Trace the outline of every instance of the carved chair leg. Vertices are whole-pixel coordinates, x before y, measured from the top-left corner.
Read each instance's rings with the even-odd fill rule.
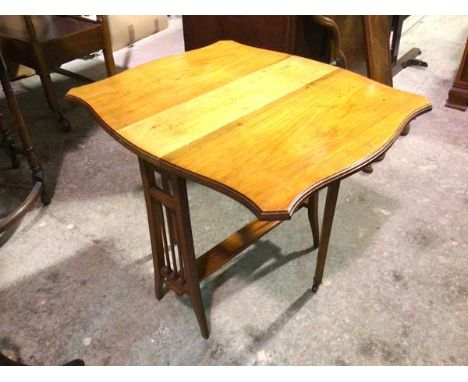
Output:
[[[45,179],[44,175],[42,171],[39,159],[33,147],[31,138],[27,130],[26,125],[21,112],[6,71],[2,56],[0,59],[0,80],[9,108],[11,111],[15,120],[19,136],[22,146],[22,150],[20,151],[26,158],[32,173],[33,184],[38,182],[42,183],[41,194],[42,201],[44,205],[48,205],[50,203],[51,199]]]
[[[64,131],[70,131],[70,125],[67,119],[62,114],[52,81],[50,74],[51,70],[44,53],[43,48],[37,37],[35,27],[33,22],[31,16],[23,16],[31,41],[33,58],[34,58],[35,69],[41,79],[41,83],[50,109],[59,127]]]
[[[319,248],[317,258],[315,273],[312,289],[313,292],[316,293],[322,281],[328,248],[336,204],[339,191],[340,181],[335,181],[328,186],[322,226]]]
[[[52,82],[49,70],[44,63],[39,65],[38,69],[38,73],[40,77],[42,86],[50,109],[55,120],[61,130],[65,131],[69,131],[71,127],[69,122],[64,116],[60,108],[56,93]]]
[[[116,74],[116,69],[112,49],[111,39],[109,27],[108,17],[103,15],[98,15],[97,18],[101,24],[103,39],[103,43],[104,47],[102,49],[107,73],[108,77],[112,76]]]
[[[155,279],[155,288],[157,300],[162,298],[162,287],[164,282],[178,294],[187,293],[191,300],[194,311],[199,324],[202,336],[208,338],[209,332],[199,284],[199,277],[194,250],[186,183],[184,179],[156,168],[139,157],[141,172],[147,209],[152,248]],[[161,174],[161,184],[157,184],[155,176],[155,170]]]
[[[318,213],[319,191],[315,192],[309,197],[307,206],[308,210],[308,216],[312,232],[313,240],[313,249],[318,248],[319,244],[319,230]]]

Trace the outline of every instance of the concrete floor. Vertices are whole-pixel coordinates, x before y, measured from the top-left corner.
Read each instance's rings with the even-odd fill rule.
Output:
[[[415,19],[402,38],[401,52],[418,45],[430,68],[407,68],[395,77],[395,87],[428,95],[435,109],[414,122],[409,136],[400,138],[371,175],[358,173],[342,182],[323,285],[316,296],[310,293],[316,251],[311,251],[311,236],[305,211],[298,213],[203,283],[202,290],[211,330],[210,340],[203,340],[188,300],[168,293],[160,303],[155,300],[146,215],[136,158],[106,134],[81,107],[62,102],[74,129],[69,133],[60,133],[50,121],[38,77],[15,82],[15,89],[54,195],[51,206],[35,208],[0,249],[0,351],[30,364],[58,364],[80,356],[88,365],[419,365],[468,365],[468,170],[468,114],[443,107],[459,63],[468,30],[468,16],[453,17],[426,17]],[[252,214],[233,200],[191,182],[189,188],[196,251],[202,252],[252,218]],[[116,53],[116,62],[121,70],[163,55],[184,51],[180,19],[172,19],[169,29]],[[26,165],[19,171],[0,172],[0,213],[14,206],[29,189],[30,176]],[[104,73],[100,58],[73,62],[67,66],[99,79]],[[59,94],[78,83],[58,75],[53,75]]]

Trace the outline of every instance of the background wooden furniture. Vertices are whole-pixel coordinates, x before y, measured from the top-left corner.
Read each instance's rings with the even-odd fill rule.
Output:
[[[404,15],[394,15],[390,16],[389,15],[390,29],[392,35],[391,40],[391,53],[392,75],[394,76],[398,73],[403,69],[409,66],[415,66],[428,67],[428,65],[425,61],[415,58],[423,53],[419,48],[413,47],[399,58],[398,57],[399,53],[399,49],[404,20],[410,16]]]
[[[468,36],[464,51],[458,71],[454,82],[452,87],[449,91],[448,98],[446,102],[446,106],[449,107],[464,111],[467,109],[468,101]]]
[[[85,105],[107,132],[138,156],[147,208],[154,264],[156,297],[161,300],[163,282],[178,294],[189,294],[203,336],[207,338],[209,333],[198,283],[305,205],[308,209],[314,244],[319,247],[312,291],[317,291],[322,279],[338,192],[341,179],[361,169],[388,150],[409,120],[431,108],[427,98],[394,89],[338,67],[283,53],[254,48],[231,41],[222,41],[200,49],[147,63],[105,80],[70,90],[66,97]],[[195,257],[187,193],[186,179],[190,179],[222,192],[243,204],[255,214],[257,218],[198,258]],[[318,243],[317,191],[328,188],[320,239]]]
[[[185,47],[187,51],[205,46],[220,40],[232,40],[248,45],[302,56],[329,63],[333,55],[331,47],[336,35],[330,25],[320,24],[315,16],[183,16],[183,23]],[[391,72],[388,52],[383,56],[379,56],[378,52],[371,51],[378,45],[374,41],[384,42],[380,35],[390,36],[387,16],[326,16],[334,21],[341,37],[341,45],[347,61],[348,69],[390,85],[391,76],[377,77],[377,66],[381,66],[383,71]],[[390,49],[388,40],[382,47]]]
[[[9,134],[9,130],[3,125],[1,109],[0,112],[0,131],[3,146],[7,149],[13,168],[18,167],[20,164],[16,155],[21,154],[25,156],[32,173],[33,186],[31,191],[22,203],[15,210],[5,217],[0,219],[0,235],[7,231],[18,223],[41,196],[44,205],[50,204],[50,198],[44,186],[44,177],[40,165],[39,159],[34,150],[31,139],[28,132],[10,83],[6,70],[2,56],[0,54],[0,81],[10,109],[14,116],[23,148],[17,147]]]
[[[330,54],[327,42],[328,30],[314,22],[312,16],[251,16],[247,15],[239,16],[232,15],[218,16],[206,15],[208,16],[183,16],[183,28],[185,47],[186,51],[196,49],[216,42],[220,40],[233,40],[243,44],[297,55],[322,61],[328,60]]]
[[[60,127],[65,131],[70,129],[70,125],[61,112],[59,104],[50,75],[52,71],[75,77],[81,80],[86,79],[63,69],[59,66],[65,63],[97,51],[102,50],[104,55],[106,68],[108,76],[115,74],[115,65],[113,59],[108,25],[106,16],[98,16],[97,21],[77,16],[0,16],[0,36],[2,40],[2,49],[5,59],[28,66],[36,70],[41,79],[42,85],[50,108]]]

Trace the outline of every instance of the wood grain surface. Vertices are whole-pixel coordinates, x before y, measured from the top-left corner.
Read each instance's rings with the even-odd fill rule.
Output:
[[[246,46],[230,41],[221,41],[204,48],[151,62],[98,82],[70,90],[67,97],[85,104],[108,132],[138,155],[163,167],[225,193],[247,206],[261,219],[288,219],[310,193],[334,180],[358,170],[388,149],[408,122],[432,107],[426,97],[397,90],[343,69],[296,56]]]

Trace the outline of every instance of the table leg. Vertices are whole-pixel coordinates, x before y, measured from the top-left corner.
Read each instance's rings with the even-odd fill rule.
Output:
[[[179,295],[187,293],[191,300],[200,328],[203,337],[208,338],[209,332],[200,290],[200,281],[194,249],[187,192],[185,179],[161,170],[139,158],[142,179],[148,216],[154,267],[156,299],[162,299],[162,287],[164,282]],[[154,172],[161,174],[161,181],[159,185]]]
[[[173,175],[173,189],[176,202],[175,215],[175,224],[177,239],[177,244],[183,260],[184,268],[184,275],[186,279],[187,287],[187,291],[192,301],[193,306],[200,328],[203,337],[208,338],[209,334],[208,327],[199,285],[199,276],[195,256],[191,226],[188,200],[186,188],[186,183],[185,179]]]
[[[308,208],[308,216],[312,232],[313,240],[313,250],[319,246],[319,231],[318,212],[319,192],[317,191],[309,196],[307,208]]]
[[[314,279],[312,288],[312,292],[316,293],[322,281],[323,274],[331,231],[340,184],[339,180],[332,182],[328,187],[325,206],[320,240],[317,259]]]
[[[161,300],[163,296],[162,286],[163,288],[163,278],[160,273],[160,270],[164,264],[164,251],[162,242],[161,231],[159,224],[160,217],[158,215],[158,211],[161,207],[160,204],[153,199],[150,194],[150,189],[156,186],[155,176],[154,172],[143,160],[139,158],[139,162],[144,192],[149,228],[153,260],[155,284],[155,294],[157,299]]]

